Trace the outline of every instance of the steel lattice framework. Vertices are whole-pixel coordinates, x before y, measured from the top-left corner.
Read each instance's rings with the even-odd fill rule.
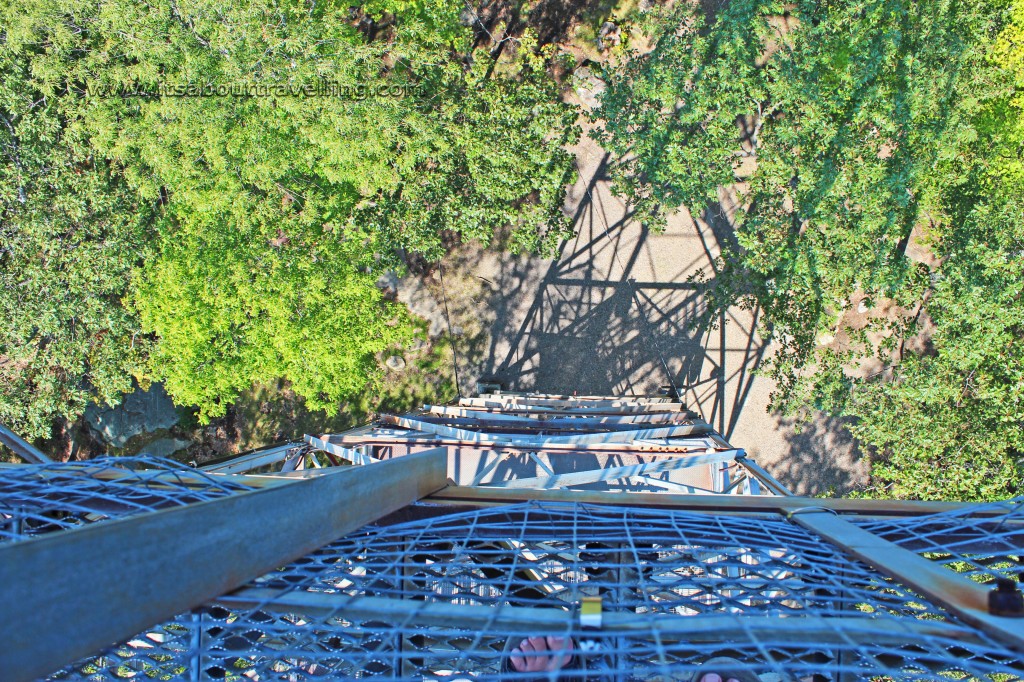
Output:
[[[147,457],[0,467],[0,666],[6,679],[185,679],[286,680],[375,678],[408,680],[527,679],[690,680],[712,658],[727,656],[761,680],[1024,680],[1024,618],[1013,617],[1013,582],[1024,567],[1024,499],[985,505],[798,498],[678,406],[659,399],[491,396],[453,408],[427,408],[422,414],[386,418],[353,433],[308,439],[195,469]],[[514,672],[509,651],[526,636],[553,636],[577,667],[539,675]],[[475,467],[454,476],[454,470],[472,446]],[[989,607],[993,589],[1008,599]],[[727,456],[691,464],[692,457]]]

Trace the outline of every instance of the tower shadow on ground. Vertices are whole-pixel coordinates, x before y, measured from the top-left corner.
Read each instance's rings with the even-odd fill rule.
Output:
[[[558,258],[548,266],[530,292],[524,290],[532,278],[522,269],[536,266],[510,260],[498,269],[492,308],[495,314],[489,347],[480,367],[483,376],[499,381],[509,390],[585,394],[651,394],[672,382],[686,402],[696,407],[727,439],[743,410],[755,370],[763,360],[766,346],[756,336],[756,313],[750,322],[720,315],[715,326],[699,320],[706,307],[705,287],[684,275],[699,266],[712,268],[718,241],[732,236],[723,208],[713,205],[701,216],[708,229],[697,230],[703,263],[676,263],[671,268],[682,275],[663,282],[650,276],[653,268],[644,260],[665,259],[653,242],[658,240],[598,184],[606,182],[609,159],[605,156],[589,179],[573,217],[578,234],[562,244]],[[523,316],[512,303],[519,297],[533,295]]]

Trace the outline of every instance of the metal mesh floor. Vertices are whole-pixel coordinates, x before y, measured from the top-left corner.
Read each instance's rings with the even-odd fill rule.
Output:
[[[0,543],[20,540],[85,524],[215,499],[252,489],[236,480],[213,476],[170,460],[147,457],[98,458],[85,462],[56,462],[32,465],[8,465],[0,469]]]
[[[900,546],[917,552],[930,560],[944,564],[951,570],[964,574],[979,583],[991,583],[997,575],[1012,579],[1024,579],[1024,498],[981,505],[967,510],[937,514],[922,518],[876,521],[861,521],[859,525],[880,537]]]
[[[780,516],[716,515],[667,510],[532,503],[441,515],[396,525],[367,527],[257,580],[236,593],[180,617],[56,676],[65,679],[170,678],[276,680],[376,678],[414,680],[449,679],[550,679],[687,680],[710,658],[729,655],[764,680],[1024,680],[1020,656]],[[509,646],[535,634],[567,637],[585,670],[539,676],[506,670]],[[603,610],[601,629],[583,628],[577,611],[580,600],[600,596]],[[896,521],[885,527],[893,533],[913,534],[908,522]],[[926,521],[917,542],[933,536]]]
[[[184,679],[291,680],[376,678],[409,680],[528,679],[688,680],[711,658],[727,655],[765,682],[788,680],[906,680],[973,679],[1000,682],[1024,679],[1020,655],[781,515],[721,514],[572,503],[529,503],[461,511],[424,504],[406,509],[410,522],[366,526],[225,596],[54,674],[55,679]],[[215,499],[253,489],[243,479],[213,476],[164,460],[130,458],[79,463],[5,467],[0,471],[0,542],[11,543],[96,522]],[[845,517],[876,535],[982,583],[1019,574],[1024,550],[1024,499],[902,520]],[[510,669],[510,650],[527,636],[554,636],[579,669],[523,674]],[[601,627],[584,627],[579,604],[601,602]]]

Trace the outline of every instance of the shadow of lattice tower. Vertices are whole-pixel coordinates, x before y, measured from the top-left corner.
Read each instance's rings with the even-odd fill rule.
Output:
[[[1024,613],[1015,583],[1024,551],[1024,500],[987,504],[801,498],[793,495],[754,462],[672,398],[512,394],[496,392],[399,416],[391,414],[344,434],[327,434],[213,462],[199,469],[145,456],[55,464],[3,428],[0,439],[35,464],[0,466],[0,670],[2,679],[179,679],[288,680],[373,678],[411,680],[690,680],[712,671],[747,680],[1024,680]]]

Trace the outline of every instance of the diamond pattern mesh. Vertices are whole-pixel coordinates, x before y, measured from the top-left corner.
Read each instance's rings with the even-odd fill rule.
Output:
[[[996,576],[1024,579],[1024,497],[1012,500],[982,505],[962,510],[906,519],[875,521],[861,521],[860,525],[876,535],[942,564],[959,573],[967,574],[972,580],[983,583],[992,582]]]
[[[248,586],[60,674],[61,678],[287,680],[375,678],[413,680],[500,679],[687,680],[709,659],[725,655],[762,680],[928,680],[945,679],[1020,680],[1024,674],[1019,655],[779,516],[701,514],[681,511],[562,504],[524,504],[441,515],[396,525],[367,527],[256,580]],[[526,674],[510,669],[511,649],[528,636],[546,637],[581,669]],[[601,629],[583,628],[578,612],[581,600],[600,596],[604,618]]]
[[[0,543],[21,540],[38,535],[94,522],[217,498],[251,488],[235,481],[209,475],[170,460],[148,457],[111,457],[79,462],[5,466],[0,477]]]

